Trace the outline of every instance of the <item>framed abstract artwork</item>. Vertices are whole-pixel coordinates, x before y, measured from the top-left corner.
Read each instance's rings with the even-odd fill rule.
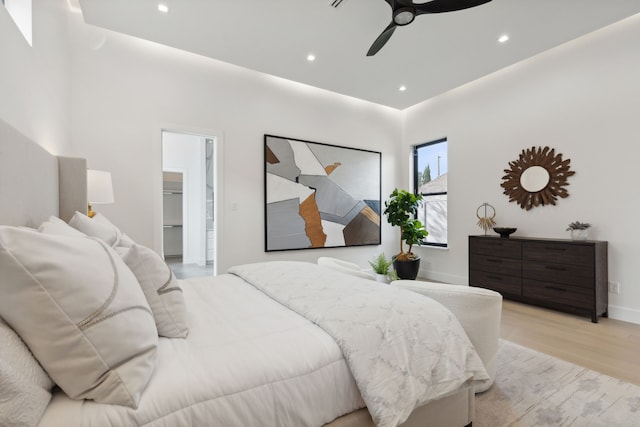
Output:
[[[379,245],[381,241],[380,219],[381,215],[381,152],[371,151],[269,135],[264,135],[265,176],[265,252],[317,248],[328,248],[369,245]]]

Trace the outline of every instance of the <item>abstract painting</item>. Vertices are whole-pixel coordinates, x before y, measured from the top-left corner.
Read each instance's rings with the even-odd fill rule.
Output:
[[[265,171],[265,251],[272,251],[314,248],[329,248],[380,244],[381,190],[381,152],[344,147],[270,135],[264,135]]]

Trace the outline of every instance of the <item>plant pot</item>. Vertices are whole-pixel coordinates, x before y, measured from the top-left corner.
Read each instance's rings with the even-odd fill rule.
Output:
[[[420,265],[420,258],[417,259],[402,261],[394,259],[393,264],[395,270],[397,274],[400,279],[409,280],[415,280],[418,274]]]
[[[386,274],[381,274],[375,273],[375,278],[377,282],[384,283],[386,284],[389,283]]]
[[[571,238],[572,240],[576,240],[581,241],[587,240],[588,236],[588,229],[572,229],[571,231],[570,229]]]

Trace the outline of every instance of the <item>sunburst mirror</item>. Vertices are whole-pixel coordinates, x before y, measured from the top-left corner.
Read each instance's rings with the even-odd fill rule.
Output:
[[[506,175],[502,177],[501,185],[504,189],[503,193],[509,197],[509,202],[515,201],[522,208],[528,210],[535,206],[555,205],[558,198],[566,198],[569,194],[566,188],[568,184],[568,177],[576,173],[570,170],[570,159],[563,160],[560,153],[556,154],[554,149],[547,147],[533,147],[522,151],[518,159],[509,163],[510,169],[504,169]]]

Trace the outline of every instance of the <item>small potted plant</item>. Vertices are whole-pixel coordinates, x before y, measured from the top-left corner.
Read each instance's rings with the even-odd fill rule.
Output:
[[[391,269],[387,275],[387,279],[391,282],[395,281],[400,279],[395,270]]]
[[[376,281],[385,283],[389,282],[387,277],[390,271],[390,268],[392,264],[390,261],[386,259],[384,253],[380,253],[374,261],[369,261],[369,265],[371,266],[373,270],[376,275]]]
[[[419,204],[422,199],[422,195],[416,195],[405,190],[399,190],[396,188],[391,194],[389,200],[385,201],[385,208],[384,213],[387,217],[388,222],[392,225],[400,227],[400,252],[393,257],[393,266],[399,278],[413,280],[417,277],[420,263],[420,257],[412,252],[413,245],[423,243],[428,234],[422,223],[415,218]],[[408,250],[404,252],[404,243],[408,244]]]
[[[588,236],[588,230],[592,225],[589,223],[585,223],[578,221],[576,221],[569,224],[566,231],[570,231],[572,241],[573,240],[586,240]]]

